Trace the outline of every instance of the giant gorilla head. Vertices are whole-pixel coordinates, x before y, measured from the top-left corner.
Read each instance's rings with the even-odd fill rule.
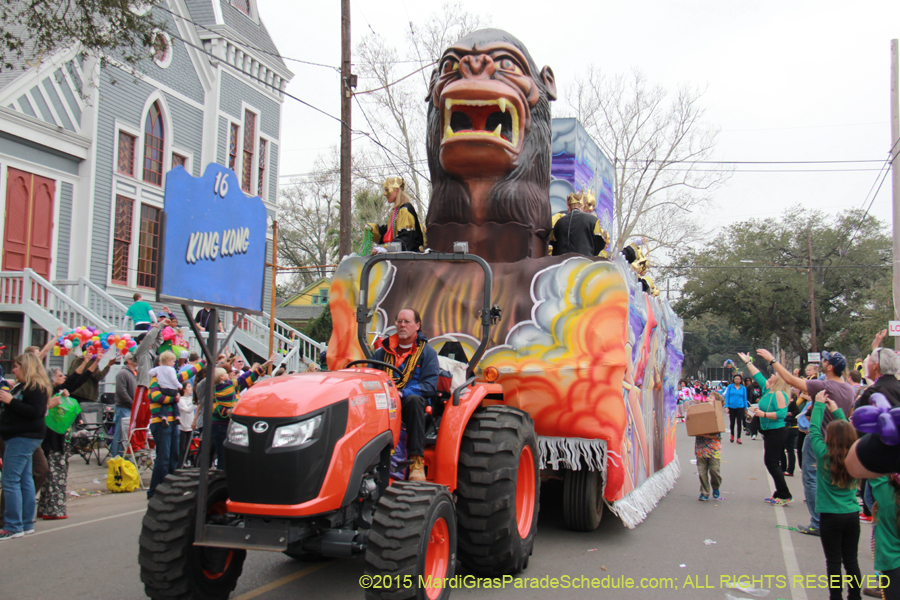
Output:
[[[546,66],[539,71],[524,45],[509,33],[496,29],[482,29],[467,35],[446,50],[432,75],[429,93],[427,152],[433,187],[432,199],[427,218],[430,242],[438,251],[454,240],[441,240],[440,227],[447,224],[500,226],[515,224],[516,230],[545,240],[550,228],[549,198],[551,129],[549,101],[557,99],[553,72]]]

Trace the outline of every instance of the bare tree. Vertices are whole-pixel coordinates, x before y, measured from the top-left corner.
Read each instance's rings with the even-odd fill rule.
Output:
[[[692,213],[705,207],[711,202],[711,192],[729,178],[732,171],[701,164],[712,155],[719,129],[702,122],[706,109],[701,105],[702,92],[684,85],[673,92],[658,86],[651,86],[637,69],[629,75],[610,76],[591,66],[583,77],[579,77],[567,90],[567,97],[578,118],[615,167],[615,249],[621,249],[633,235],[642,235],[652,248],[675,248],[699,240],[705,233],[696,223]]]
[[[356,49],[355,62],[365,89],[355,94],[364,115],[362,123],[371,128],[374,139],[384,147],[378,151],[384,167],[392,175],[401,175],[407,183],[407,189],[419,215],[427,213],[428,183],[425,154],[426,122],[426,105],[424,101],[427,93],[432,67],[448,45],[474,30],[484,26],[489,18],[466,13],[459,3],[448,3],[421,24],[409,22],[403,48],[395,47],[395,42],[373,32],[362,39]]]
[[[335,264],[338,258],[338,234],[340,191],[339,171],[334,169],[334,164],[337,159],[336,147],[329,154],[321,155],[316,159],[314,171],[308,177],[292,179],[289,185],[282,187],[279,202],[279,234],[278,247],[279,261],[287,266],[297,268],[314,267],[298,271],[292,279],[300,289],[329,274],[326,265]]]
[[[340,185],[339,153],[336,146],[317,158],[310,176],[292,179],[289,185],[282,187],[279,202],[279,239],[278,246],[279,262],[284,266],[299,268],[283,283],[286,291],[300,289],[333,272],[327,265],[335,265],[339,260],[338,234]],[[360,150],[353,156],[351,189],[354,197],[354,208],[352,224],[352,247],[356,252],[362,243],[366,222],[386,223],[388,207],[381,192],[384,175],[383,165],[373,163],[379,158]]]

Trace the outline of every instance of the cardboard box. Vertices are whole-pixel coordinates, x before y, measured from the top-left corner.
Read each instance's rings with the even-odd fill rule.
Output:
[[[688,407],[686,417],[687,435],[693,436],[720,433],[725,431],[724,407],[722,402],[716,401],[694,404]]]

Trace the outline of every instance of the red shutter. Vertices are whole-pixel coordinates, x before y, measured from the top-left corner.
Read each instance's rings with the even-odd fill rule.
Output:
[[[3,270],[19,271],[30,267],[45,279],[49,279],[52,256],[55,181],[9,167],[6,201],[6,208],[3,261]]]
[[[9,167],[6,200],[5,230],[4,235],[3,270],[20,271],[28,266],[28,237],[31,197],[32,175]]]
[[[53,228],[55,181],[35,175],[33,184],[30,255],[29,265],[36,273],[49,280],[52,256]]]

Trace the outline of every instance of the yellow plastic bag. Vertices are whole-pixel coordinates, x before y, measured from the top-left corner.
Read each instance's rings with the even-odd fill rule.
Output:
[[[121,457],[116,457],[108,460],[107,488],[112,492],[132,492],[139,487],[140,482],[137,467],[131,462]]]

